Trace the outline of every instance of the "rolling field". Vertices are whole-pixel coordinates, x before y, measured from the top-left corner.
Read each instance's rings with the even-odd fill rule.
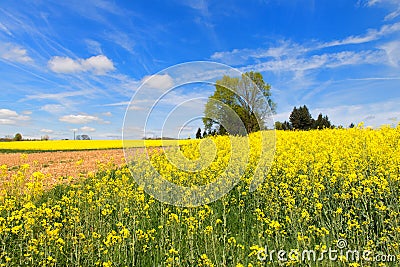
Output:
[[[3,183],[0,196],[0,266],[245,266],[398,266],[400,259],[400,127],[375,130],[365,129],[329,129],[317,131],[277,131],[275,157],[268,172],[263,173],[263,183],[253,192],[248,191],[259,160],[258,149],[250,150],[249,161],[242,176],[234,167],[229,172],[231,176],[240,176],[240,181],[229,193],[212,203],[193,208],[179,207],[162,203],[146,193],[136,180],[151,179],[153,174],[148,168],[150,162],[160,174],[176,184],[193,185],[218,180],[231,155],[228,136],[209,138],[216,144],[217,152],[211,159],[211,165],[198,173],[184,174],[172,165],[164,153],[156,149],[148,162],[136,161],[129,165],[104,157],[93,170],[82,169],[74,182],[58,184],[49,189],[43,182],[51,174],[35,167],[35,160],[28,161],[30,154],[9,166],[4,159],[0,168],[0,179]],[[180,149],[186,157],[193,161],[203,156],[198,141],[187,141]],[[77,168],[89,159],[73,158],[67,168]],[[258,148],[256,134],[251,134],[249,143]],[[327,251],[336,250],[336,257],[329,259]],[[361,254],[356,258],[355,251]]]

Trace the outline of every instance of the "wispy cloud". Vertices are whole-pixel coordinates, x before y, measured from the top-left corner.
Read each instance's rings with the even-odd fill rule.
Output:
[[[84,126],[79,129],[83,132],[94,132],[97,130],[95,128],[87,126]]]
[[[366,34],[362,35],[350,36],[340,40],[335,40],[328,42],[320,42],[312,41],[308,43],[300,44],[294,42],[290,40],[280,40],[277,44],[267,48],[245,49],[234,49],[230,51],[215,52],[210,58],[227,64],[236,65],[243,65],[248,64],[252,61],[262,61],[258,66],[266,65],[270,66],[264,70],[281,70],[294,68],[299,69],[299,64],[303,65],[302,69],[312,69],[312,66],[320,67],[323,62],[329,67],[338,66],[348,64],[353,64],[357,62],[362,63],[370,63],[381,56],[381,52],[374,50],[355,51],[347,50],[340,52],[328,53],[330,52],[319,52],[326,48],[335,47],[353,44],[359,44],[374,41],[389,35],[400,31],[400,22],[396,23],[383,25],[380,29],[368,29]],[[297,65],[294,59],[300,59]]]
[[[400,2],[397,0],[359,0],[358,4],[362,6],[372,7],[377,6],[381,6],[385,7],[390,10],[388,15],[386,15],[384,19],[387,20],[392,20],[396,18],[400,15]]]
[[[99,117],[90,115],[66,115],[59,118],[59,121],[74,124],[85,124],[91,122],[101,121],[101,119]]]
[[[48,134],[54,133],[54,130],[44,128],[40,130],[40,132]]]
[[[110,117],[112,116],[112,113],[108,111],[109,112],[106,112],[102,113],[103,116]]]
[[[106,25],[111,23],[104,14],[109,14],[117,16],[121,16],[126,15],[128,11],[120,7],[112,1],[98,0],[78,1],[80,0],[70,0],[72,1],[65,2],[61,1],[57,2],[61,7],[74,12],[87,19]]]
[[[127,33],[114,29],[111,31],[107,31],[107,32],[104,37],[106,39],[116,44],[121,47],[127,51],[131,53],[134,53],[134,49],[135,43],[130,36]]]
[[[368,29],[366,34],[362,35],[352,36],[350,36],[342,40],[336,40],[329,42],[321,44],[320,47],[321,48],[336,46],[346,45],[353,44],[358,44],[365,43],[373,41],[390,34],[400,31],[400,22],[396,23],[383,25],[380,29],[376,30],[377,29]]]
[[[281,58],[290,56],[295,57],[299,55],[307,52],[314,48],[310,47],[308,48],[302,45],[293,42],[289,40],[279,40],[276,45],[266,48],[262,48],[250,49],[246,48],[242,49],[234,49],[230,51],[215,52],[215,53],[211,55],[211,59],[222,62],[229,65],[240,65],[245,64],[249,60],[254,59],[258,60],[265,59]]]
[[[10,36],[14,36],[13,35],[5,25],[0,22],[0,30],[4,32]]]
[[[248,65],[240,69],[243,71],[248,71],[255,70],[263,72],[265,71],[272,72],[294,72],[298,74],[311,70],[319,70],[325,68],[336,68],[348,65],[367,64],[382,63],[382,61],[386,59],[385,53],[381,50],[374,51],[370,50],[363,51],[346,51],[334,53],[325,53],[317,55],[303,55],[296,57],[290,57],[282,59],[275,59],[260,63]]]
[[[130,102],[128,101],[124,101],[122,102],[112,103],[108,104],[104,104],[104,106],[125,106],[129,105]]]
[[[67,110],[67,107],[63,105],[57,104],[47,104],[43,106],[40,109],[47,112],[52,114],[59,113],[63,112]]]
[[[29,63],[33,62],[33,59],[29,56],[27,51],[26,49],[14,44],[10,43],[5,43],[7,44],[0,44],[0,58],[13,62],[24,63]]]
[[[394,41],[383,44],[381,47],[386,53],[389,63],[393,66],[398,67],[400,62],[400,41]]]
[[[100,42],[90,39],[86,39],[85,42],[88,48],[88,51],[93,54],[103,54],[102,48]]]
[[[23,99],[26,100],[55,100],[62,101],[66,98],[71,97],[82,96],[86,96],[92,93],[91,89],[86,91],[72,91],[68,92],[52,93],[41,93],[28,95]]]

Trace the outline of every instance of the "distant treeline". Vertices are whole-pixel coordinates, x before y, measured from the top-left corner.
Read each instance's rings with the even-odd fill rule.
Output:
[[[142,140],[178,140],[178,139],[170,137],[143,137]]]

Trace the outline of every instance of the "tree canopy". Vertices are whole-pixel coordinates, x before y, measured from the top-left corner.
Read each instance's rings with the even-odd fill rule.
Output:
[[[22,139],[22,134],[18,133],[16,133],[13,139],[15,141],[21,141]]]
[[[205,108],[205,114],[203,121],[206,130],[211,131],[212,128],[219,134],[226,134],[226,133],[243,135],[249,133],[261,130],[266,128],[264,121],[276,109],[276,105],[271,98],[270,85],[265,82],[262,75],[258,72],[248,72],[239,77],[224,76],[216,82],[214,94],[210,96]]]

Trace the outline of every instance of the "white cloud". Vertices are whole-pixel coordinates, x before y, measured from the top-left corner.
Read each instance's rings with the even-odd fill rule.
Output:
[[[54,132],[54,131],[50,129],[44,129],[46,128],[42,129],[39,131],[45,133],[49,134]]]
[[[41,110],[43,110],[50,113],[59,113],[64,111],[65,109],[66,108],[62,105],[56,104],[47,104],[43,106],[42,105]]]
[[[7,125],[14,125],[18,123],[18,122],[30,120],[30,117],[25,115],[21,115],[16,112],[16,111],[8,109],[0,109],[0,124]]]
[[[389,64],[390,64],[393,66],[398,67],[400,62],[400,41],[391,41],[393,42],[389,42],[381,46],[381,47],[386,53],[388,60]]]
[[[162,74],[164,75],[156,75],[146,76],[142,79],[143,85],[143,87],[157,89],[163,90],[172,88],[174,84],[174,82],[171,76],[167,74]]]
[[[16,124],[16,121],[15,120],[5,119],[0,119],[0,125],[12,125]]]
[[[97,75],[103,75],[110,71],[116,70],[115,69],[113,62],[104,55],[100,55],[96,56],[93,56],[89,58],[85,59],[79,59],[75,60],[71,58],[67,57],[53,56],[48,62],[48,66],[53,72],[60,73],[68,73],[85,72],[89,71]]]
[[[96,121],[100,121],[100,118],[95,116],[87,115],[67,115],[59,118],[59,122],[60,121],[73,124],[83,124]]]
[[[96,129],[91,127],[85,126],[84,126],[79,129],[83,132],[95,132],[96,130]]]
[[[52,57],[48,62],[48,65],[50,69],[54,72],[61,73],[71,73],[76,72],[83,71],[83,69],[80,63],[68,57],[64,57],[54,56],[56,57]]]
[[[105,112],[101,114],[108,117],[110,117],[112,116],[112,113],[110,112]]]
[[[85,60],[82,60],[81,63],[85,70],[89,70],[98,75],[103,75],[108,72],[114,70],[115,68],[112,61],[105,56],[103,55],[97,55],[99,56],[94,56],[89,58]]]
[[[13,61],[11,62],[28,63],[33,62],[32,58],[28,56],[27,50],[18,46],[14,44],[8,43],[4,44],[0,44],[0,57],[6,60]]]
[[[0,118],[9,117],[14,117],[18,116],[17,112],[12,110],[6,109],[0,109]]]

